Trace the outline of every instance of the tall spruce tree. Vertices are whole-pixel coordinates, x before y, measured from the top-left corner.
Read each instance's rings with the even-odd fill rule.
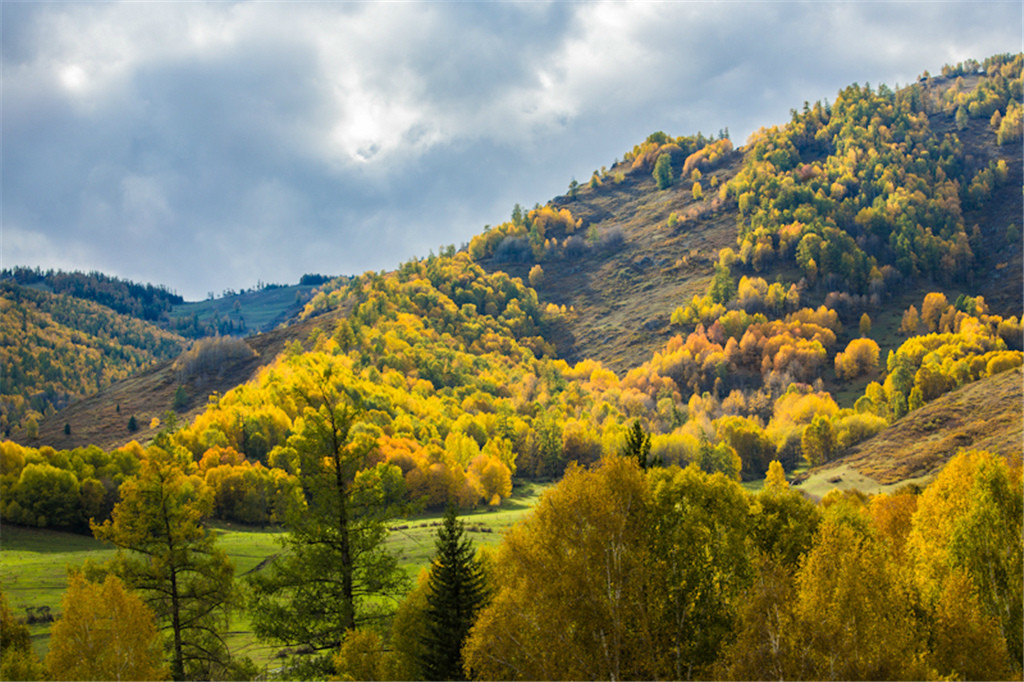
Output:
[[[487,587],[481,564],[475,557],[471,541],[464,535],[464,524],[457,519],[455,506],[450,504],[447,509],[443,524],[438,531],[435,556],[432,562],[427,590],[426,631],[423,642],[424,653],[420,662],[425,678],[429,680],[466,680],[466,673],[463,667],[462,647],[477,614],[487,598]]]
[[[620,456],[627,458],[636,460],[641,469],[646,469],[654,463],[648,460],[651,448],[651,438],[650,434],[646,433],[637,418],[627,432],[625,442],[620,450]]]
[[[398,565],[396,555],[386,547],[386,520],[396,513],[405,488],[399,468],[385,464],[367,469],[367,459],[374,442],[356,436],[361,413],[359,396],[349,392],[343,368],[333,365],[331,358],[310,353],[292,359],[290,367],[303,374],[294,395],[304,407],[299,426],[287,442],[298,456],[301,497],[292,501],[284,514],[288,533],[282,540],[284,551],[269,566],[249,576],[251,619],[256,636],[293,648],[288,675],[298,678],[322,679],[333,671],[332,658],[348,633],[367,622],[387,617],[391,600],[406,590],[407,577]]]

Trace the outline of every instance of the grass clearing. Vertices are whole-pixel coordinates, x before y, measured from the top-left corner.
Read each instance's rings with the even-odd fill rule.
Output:
[[[69,569],[79,567],[88,560],[99,563],[112,559],[117,551],[89,536],[42,529],[26,528],[4,524],[0,529],[0,585],[15,616],[21,618],[27,615],[27,609],[48,608],[53,615],[59,614]],[[512,496],[499,507],[476,509],[459,516],[466,526],[468,535],[477,546],[494,546],[500,542],[503,532],[526,516],[551,483],[525,483],[517,486]],[[263,529],[220,523],[210,525],[219,545],[234,563],[236,580],[255,570],[265,560],[280,552],[283,530],[275,528]],[[394,520],[389,524],[392,532],[387,542],[400,555],[400,564],[413,580],[427,566],[434,551],[434,540],[444,511],[431,511],[403,520]],[[248,613],[238,612],[232,615],[227,638],[232,653],[249,656],[260,667],[269,666],[278,647],[262,643],[254,636]],[[29,627],[35,652],[44,658],[49,646],[49,623],[32,623]]]

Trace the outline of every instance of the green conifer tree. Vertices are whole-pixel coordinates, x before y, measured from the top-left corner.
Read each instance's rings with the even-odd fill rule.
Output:
[[[666,153],[659,156],[656,162],[653,175],[659,190],[663,190],[672,185],[674,179],[671,164],[671,159],[670,155]]]
[[[457,519],[454,505],[449,504],[443,523],[437,534],[435,557],[432,562],[427,591],[426,623],[421,666],[427,680],[465,680],[466,674],[463,665],[462,648],[477,613],[487,598],[487,588],[481,564],[475,557],[471,542],[464,534],[464,524]]]
[[[644,431],[637,418],[627,432],[625,442],[620,450],[620,456],[636,460],[641,469],[646,469],[650,466],[649,455],[651,448],[651,436]]]

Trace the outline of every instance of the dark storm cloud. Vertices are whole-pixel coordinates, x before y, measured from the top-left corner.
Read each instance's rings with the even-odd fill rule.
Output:
[[[3,11],[3,263],[102,270],[134,279],[165,284],[192,298],[265,281],[296,281],[303,272],[350,273],[388,268],[447,243],[462,244],[486,224],[506,219],[513,203],[543,202],[622,154],[655,129],[677,135],[728,129],[739,144],[757,127],[782,123],[806,100],[830,99],[849,82],[904,83],[944,63],[1020,49],[1020,3],[371,3],[213,3],[37,4],[4,2]]]

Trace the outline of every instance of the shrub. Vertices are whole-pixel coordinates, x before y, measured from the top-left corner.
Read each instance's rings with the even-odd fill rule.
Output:
[[[532,257],[532,249],[528,240],[523,237],[507,237],[503,239],[495,250],[494,256],[495,262],[520,263],[529,262]]]

